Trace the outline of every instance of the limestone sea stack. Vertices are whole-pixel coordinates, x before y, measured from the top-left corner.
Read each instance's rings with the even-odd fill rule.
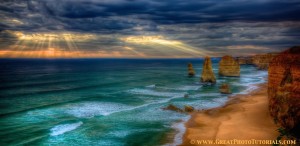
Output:
[[[193,68],[193,66],[190,62],[188,65],[188,76],[191,77],[195,76],[195,72]]]
[[[219,75],[224,76],[240,76],[240,67],[239,63],[232,57],[227,55],[225,57],[224,55],[219,63]]]
[[[203,66],[201,78],[201,80],[200,78],[201,82],[212,83],[216,83],[216,79],[214,73],[213,74],[212,63],[210,57],[206,56],[204,61]]]
[[[268,81],[268,89],[269,107],[270,113],[274,118],[274,120],[291,133],[299,139],[300,135],[300,46],[296,46],[289,49],[281,53],[277,56],[270,62],[268,72],[269,72]]]

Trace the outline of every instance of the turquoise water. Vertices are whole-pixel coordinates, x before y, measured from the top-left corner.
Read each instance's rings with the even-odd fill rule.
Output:
[[[0,64],[0,145],[88,145],[111,146],[170,145],[180,144],[184,129],[183,122],[189,119],[189,115],[161,109],[169,104],[173,104],[181,108],[185,105],[190,105],[198,109],[205,109],[219,106],[225,103],[228,97],[219,93],[217,88],[223,83],[228,83],[232,86],[234,94],[245,94],[255,88],[254,84],[265,82],[267,71],[257,71],[254,66],[241,66],[241,77],[217,77],[219,59],[213,59],[213,66],[217,79],[217,84],[212,86],[199,84],[200,76],[203,60],[199,59],[87,59],[53,60],[27,60],[1,59]],[[187,78],[187,67],[188,62],[192,62],[197,74],[194,78]],[[178,133],[170,139],[170,133]],[[184,94],[188,94],[188,98],[184,98]]]

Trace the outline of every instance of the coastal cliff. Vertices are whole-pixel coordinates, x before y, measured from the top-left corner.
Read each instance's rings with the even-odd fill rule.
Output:
[[[273,53],[270,53],[266,54],[261,54],[252,56],[242,57],[237,57],[235,58],[237,62],[241,65],[253,65],[257,67],[258,69],[263,70],[267,70],[270,62],[274,57],[278,55],[279,54]]]
[[[241,65],[246,65],[253,64],[253,58],[251,57],[237,57],[235,58],[237,62]]]
[[[271,114],[274,118],[276,122],[277,122],[283,127],[291,133],[299,137],[300,133],[300,46],[296,46],[298,47],[293,47],[281,53],[277,56],[270,62],[268,72],[269,72],[268,83],[268,87],[269,109]]]
[[[269,66],[270,61],[278,54],[273,54],[270,53],[266,54],[256,55],[252,57],[252,64],[254,64],[258,69],[263,70],[267,70]]]
[[[219,63],[219,75],[224,76],[240,76],[240,67],[239,63],[232,57],[227,55],[225,57],[224,55]]]
[[[210,57],[205,57],[204,63],[203,64],[203,68],[201,76],[201,82],[216,83],[216,78],[213,72],[212,65],[212,63]]]

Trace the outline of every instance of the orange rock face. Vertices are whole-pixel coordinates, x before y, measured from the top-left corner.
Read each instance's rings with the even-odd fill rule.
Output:
[[[188,66],[188,75],[189,77],[193,77],[195,74],[195,72],[191,63],[189,63]]]
[[[205,57],[205,58],[204,62],[201,76],[200,81],[203,82],[216,83],[216,79],[214,74],[213,72],[212,65],[210,57]]]
[[[268,83],[268,89],[269,105],[270,113],[279,124],[292,133],[296,135],[300,136],[300,46],[296,47],[293,47],[287,50],[277,56],[270,62],[268,72],[269,72]]]
[[[219,63],[219,75],[224,76],[240,76],[240,67],[239,63],[232,57],[227,55],[225,57],[224,55]]]
[[[253,64],[259,69],[264,70],[268,69],[268,68],[270,61],[278,54],[269,54],[271,53],[267,54],[257,55],[253,56],[252,61]]]

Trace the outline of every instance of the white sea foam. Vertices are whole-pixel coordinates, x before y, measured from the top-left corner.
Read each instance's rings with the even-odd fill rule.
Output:
[[[217,96],[221,96],[221,94],[219,93],[201,93],[203,94],[198,94],[190,95],[189,98],[193,98],[206,97]]]
[[[181,122],[173,124],[171,127],[177,131],[176,135],[175,135],[173,143],[166,144],[163,146],[176,146],[182,144],[182,139],[184,134],[186,130],[185,123],[189,120],[191,116],[187,116],[189,117],[183,118],[183,120]]]
[[[124,104],[108,102],[86,102],[69,105],[68,105],[66,110],[64,111],[67,113],[80,118],[90,118],[92,117],[101,115],[106,116],[115,113],[120,112],[133,110],[139,108],[145,107],[151,105],[165,103],[175,98],[180,98],[185,96],[186,92],[180,93],[162,92],[158,92],[150,90],[144,89],[134,89],[130,91],[128,92],[130,92],[138,94],[150,95],[155,96],[162,96],[169,97],[171,98],[166,98],[161,100],[155,101],[145,104],[137,106],[129,106]]]
[[[177,90],[184,91],[199,90],[201,87],[201,85],[191,86],[192,85],[188,85],[186,86],[176,87],[172,88],[166,87],[162,87],[162,89],[164,89]]]
[[[232,83],[232,85],[239,86],[244,86],[249,87],[246,90],[252,91],[253,87],[254,89],[253,85],[258,84],[260,84],[266,82],[266,73],[264,72],[260,72],[262,73],[251,75],[247,75],[243,76],[240,80],[240,82]],[[244,90],[243,92],[245,92]],[[247,93],[249,93],[248,91]]]
[[[251,78],[260,77],[265,77],[269,74],[268,73],[267,71],[259,71],[256,73],[246,74],[242,74],[241,76],[242,78],[247,77]]]
[[[178,96],[174,96],[170,98],[168,98],[161,100],[149,103],[134,107],[123,110],[124,111],[128,111],[140,108],[145,107],[152,105],[166,103],[173,99],[178,98],[179,98],[183,97],[185,93],[181,94],[178,94]],[[122,111],[117,111],[120,112]]]
[[[184,108],[185,105],[188,105],[193,107],[198,110],[201,109],[207,109],[216,107],[221,106],[225,104],[228,98],[225,96],[220,96],[222,97],[210,98],[202,99],[204,98],[198,98],[198,100],[186,101],[185,102],[179,101],[171,102],[178,107],[183,108]]]
[[[80,121],[80,122],[68,124],[64,124],[58,125],[50,129],[51,133],[50,134],[51,136],[55,136],[60,135],[65,133],[76,129],[84,123]]]
[[[259,88],[255,85],[249,85],[247,89],[237,94],[247,94]]]
[[[131,108],[132,107],[124,104],[108,102],[82,102],[84,103],[79,103],[71,105],[69,105],[65,111],[66,111],[66,113],[70,114],[76,117],[83,118],[90,118],[95,116],[104,115],[102,116],[108,115],[112,113],[120,111]]]
[[[158,96],[162,97],[160,96],[169,97],[180,96],[184,95],[184,93],[168,92],[161,92],[148,89],[144,89],[136,88],[134,89],[128,90],[128,92],[132,94],[147,95],[154,96]]]
[[[155,88],[157,86],[154,84],[152,85],[145,86],[148,88]]]

